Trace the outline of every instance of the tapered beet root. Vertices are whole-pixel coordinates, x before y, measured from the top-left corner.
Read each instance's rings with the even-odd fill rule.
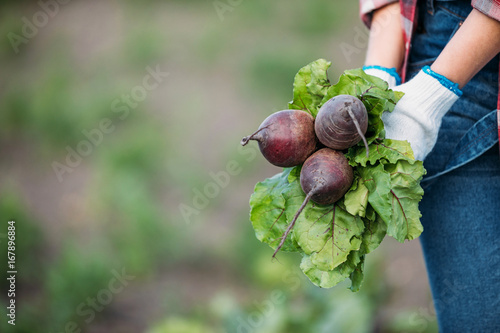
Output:
[[[314,129],[314,119],[309,113],[299,110],[284,110],[272,114],[264,120],[257,131],[253,134],[242,139],[241,144],[246,145],[249,140],[256,140],[263,155],[271,164],[281,167],[293,167],[301,164],[316,150],[317,140]]]
[[[283,235],[280,243],[273,255],[274,258],[283,245],[288,235],[291,231],[298,217],[307,204],[310,200],[323,205],[332,204],[341,199],[351,186],[353,179],[353,169],[349,164],[347,159],[341,152],[327,148],[323,148],[314,153],[306,160],[301,169],[300,178],[301,187],[306,194],[306,198],[294,216],[292,221]]]
[[[368,127],[368,113],[362,101],[355,97],[350,95],[339,95],[330,99],[322,106],[318,112],[315,123],[315,131],[318,138],[321,143],[330,148],[338,150],[344,150],[354,145],[363,140],[368,153],[368,145],[364,135]]]

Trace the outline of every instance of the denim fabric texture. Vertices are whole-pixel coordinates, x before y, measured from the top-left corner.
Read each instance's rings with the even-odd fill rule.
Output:
[[[420,205],[424,230],[421,241],[439,326],[441,333],[456,332],[500,332],[500,164],[496,112],[498,85],[499,57],[497,56],[462,89],[463,95],[453,106],[443,119],[436,145],[423,163],[428,172],[422,183],[425,193]],[[419,26],[413,40],[407,78],[415,76],[422,67],[431,64],[458,29],[472,9],[470,1],[421,1],[419,11]]]

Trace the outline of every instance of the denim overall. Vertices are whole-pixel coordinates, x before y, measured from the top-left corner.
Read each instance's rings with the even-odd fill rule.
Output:
[[[497,54],[463,89],[463,95],[453,106],[443,119],[436,145],[423,164],[428,172],[422,183],[425,193],[420,205],[424,230],[421,240],[435,307],[441,332],[500,332],[500,165],[497,118],[496,114],[498,91],[499,56]],[[416,75],[423,66],[431,64],[461,25],[472,9],[470,0],[454,0],[442,1],[424,0],[419,2],[418,27],[413,39],[408,68],[408,79]]]

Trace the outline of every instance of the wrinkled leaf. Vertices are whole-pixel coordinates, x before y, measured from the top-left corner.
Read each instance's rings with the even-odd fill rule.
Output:
[[[423,195],[423,191],[420,185],[420,181],[425,172],[421,161],[410,161],[401,159],[394,164],[378,164],[373,167],[371,166],[357,169],[365,185],[369,192],[368,197],[368,202],[378,215],[387,224],[387,234],[402,242],[406,239],[410,240],[419,236],[423,230],[420,220],[420,212],[418,208],[418,204]]]
[[[294,181],[299,180],[300,176],[301,166],[298,166],[291,168],[288,178],[288,181],[289,183],[293,183]]]
[[[389,172],[387,172],[382,164],[378,164],[377,166],[373,167],[357,168],[360,174],[364,185],[369,190],[368,201],[370,205],[385,222],[390,223],[392,215],[391,194],[391,180]]]
[[[365,255],[362,255],[359,262],[349,276],[351,281],[351,285],[350,290],[354,292],[360,291],[359,290],[362,284],[364,277],[364,265]],[[359,255],[359,252],[357,252],[357,255]]]
[[[400,178],[398,183],[402,186],[415,187],[420,187],[420,182],[426,173],[426,171],[423,166],[423,161],[408,160],[402,159],[395,163],[389,164],[384,165],[384,169],[393,177],[399,174],[408,175],[410,178]],[[415,188],[419,195],[423,193],[421,188],[419,189]]]
[[[280,238],[285,231],[288,225],[285,212],[285,200],[281,192],[288,187],[288,178],[290,169],[283,172],[256,184],[254,192],[250,199],[250,217],[257,239],[262,242],[269,244],[275,250],[280,242]],[[282,251],[298,251],[297,245],[293,242],[292,238],[288,238],[285,242]]]
[[[417,238],[423,230],[420,220],[421,214],[417,206],[423,195],[423,190],[420,185],[420,180],[425,172],[419,160],[416,164],[421,166],[419,169],[414,167],[407,161],[400,160],[397,164],[385,168],[390,173],[391,181],[391,196],[392,216],[391,220],[388,224],[387,234],[402,242],[406,239],[411,240]]]
[[[345,195],[344,198],[344,202],[346,209],[351,215],[355,215],[365,217],[367,207],[368,203],[368,188],[364,184],[363,178],[357,177],[353,180],[353,185]]]
[[[413,152],[409,143],[404,141],[386,139],[382,141],[376,141],[369,145],[369,156],[367,159],[364,147],[356,146],[350,148],[347,153],[346,156],[352,166],[360,165],[364,167],[368,164],[374,165],[382,161],[390,163],[395,163],[400,160],[405,160],[414,163],[414,159]]]
[[[366,108],[368,112],[368,121],[369,125],[365,134],[366,139],[369,144],[379,138],[383,138],[385,135],[384,129],[384,125],[381,117],[383,112],[391,112],[394,108],[395,104],[386,99],[382,99],[366,95],[362,99]]]
[[[311,256],[311,260],[320,270],[332,270],[340,264],[345,261],[350,251],[359,249],[361,242],[360,237],[364,228],[363,220],[358,216],[353,216],[346,211],[341,202],[331,205],[316,205],[310,202],[305,208],[299,216],[293,230],[293,237],[304,253]],[[286,211],[287,220],[291,221],[293,217],[304,200],[305,195],[300,188],[300,184],[296,183],[290,185],[290,191],[285,192],[284,195],[286,202]]]
[[[327,69],[330,67],[331,63],[323,59],[319,59],[305,66],[299,70],[295,77],[293,87],[293,99],[289,104],[289,109],[305,110],[315,117],[328,88],[330,85],[327,75]]]
[[[365,230],[362,236],[362,244],[360,250],[362,253],[367,254],[375,250],[381,243],[385,236],[387,232],[387,226],[385,222],[381,218],[378,214],[375,220],[370,220],[366,219],[364,220],[365,226]]]
[[[352,251],[345,262],[341,264],[334,269],[329,271],[325,271],[318,269],[316,265],[312,261],[310,256],[304,255],[301,262],[300,267],[305,274],[314,284],[322,288],[330,288],[347,279],[357,267],[361,260],[361,258],[358,251]]]

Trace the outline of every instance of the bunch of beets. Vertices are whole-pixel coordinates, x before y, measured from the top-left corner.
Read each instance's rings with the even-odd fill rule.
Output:
[[[349,95],[337,95],[326,102],[319,110],[316,119],[307,112],[300,110],[285,110],[274,113],[265,119],[255,133],[242,139],[241,144],[245,145],[251,140],[257,141],[262,154],[271,164],[281,167],[291,167],[302,165],[300,176],[300,183],[306,197],[281,239],[280,243],[274,253],[273,257],[277,254],[294,225],[299,215],[310,200],[321,205],[327,205],[332,204],[341,199],[351,186],[353,179],[353,170],[347,159],[342,152],[363,140],[368,156],[368,145],[365,136],[368,126],[368,113],[362,101],[356,97]]]

